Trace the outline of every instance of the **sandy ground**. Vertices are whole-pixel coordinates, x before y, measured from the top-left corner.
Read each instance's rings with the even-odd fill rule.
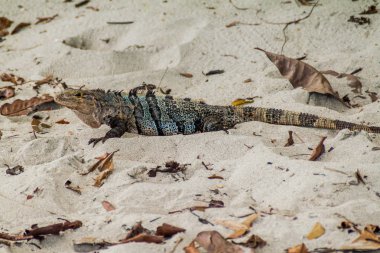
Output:
[[[0,245],[0,252],[73,252],[73,240],[85,237],[93,237],[116,241],[124,237],[127,229],[140,220],[150,230],[165,222],[185,228],[187,232],[178,234],[164,244],[131,243],[109,248],[101,252],[170,252],[179,238],[184,239],[175,252],[180,252],[201,231],[216,230],[226,237],[231,231],[219,225],[204,225],[188,211],[172,214],[168,212],[197,205],[206,205],[211,199],[224,201],[225,207],[195,213],[212,222],[219,220],[242,220],[237,217],[252,213],[252,208],[263,213],[250,231],[267,241],[267,245],[255,252],[281,252],[288,247],[304,242],[309,249],[320,247],[338,248],[357,236],[336,229],[342,220],[338,213],[360,224],[380,224],[380,155],[373,147],[380,146],[380,137],[374,134],[312,129],[252,122],[241,124],[227,133],[219,132],[187,136],[149,137],[125,134],[121,139],[112,139],[94,148],[87,145],[88,138],[103,136],[108,128],[91,129],[83,123],[67,108],[54,111],[36,113],[54,126],[35,138],[31,130],[31,116],[8,117],[0,116],[0,128],[3,134],[0,143],[0,232],[19,233],[33,224],[46,225],[59,222],[58,218],[83,221],[83,227],[74,231],[66,231],[62,236],[50,236],[41,242],[33,240],[41,249],[29,243],[9,247]],[[356,98],[344,79],[332,79],[332,86],[342,95],[348,94],[359,107],[351,109],[325,105],[313,100],[307,104],[309,94],[301,89],[294,89],[286,79],[282,78],[273,64],[256,47],[279,53],[283,42],[282,26],[271,22],[287,22],[306,15],[311,7],[297,5],[294,1],[240,0],[233,3],[248,10],[238,10],[227,1],[154,1],[92,0],[84,7],[74,8],[75,1],[66,3],[62,0],[15,1],[0,0],[0,15],[18,22],[35,22],[37,17],[60,15],[47,24],[32,25],[0,43],[0,72],[17,74],[28,80],[38,80],[50,74],[63,79],[69,86],[127,90],[144,82],[158,84],[164,74],[160,87],[171,90],[173,96],[201,99],[211,104],[227,105],[237,98],[260,96],[253,105],[295,110],[360,123],[380,125],[379,101],[372,103],[364,91],[379,91],[380,37],[380,14],[370,15],[371,24],[360,26],[347,21],[351,15],[357,15],[375,1],[322,0],[309,18],[287,28],[288,41],[283,53],[291,57],[307,56],[305,61],[320,69],[331,69],[347,73],[361,67],[360,77],[363,83],[363,98]],[[100,188],[92,186],[95,173],[83,177],[79,173],[93,164],[95,157],[117,149],[114,172]],[[184,174],[172,175],[159,173],[155,178],[148,177],[146,171],[171,160],[189,164]],[[317,161],[307,161],[311,150],[322,136],[327,136],[325,154]],[[17,87],[16,96],[0,103],[36,96],[30,83]],[[317,221],[326,228],[326,234],[315,240],[307,240],[305,236]],[[6,175],[4,163],[10,166],[23,165],[25,172],[16,176]],[[82,188],[82,196],[63,187],[67,179]],[[359,169],[367,184],[354,185],[354,172]],[[284,148],[290,130],[296,132],[295,145]],[[62,89],[43,85],[40,93],[56,94]],[[201,72],[222,68],[226,73],[206,77]],[[102,206],[102,200],[110,201],[116,209],[108,213]],[[109,25],[106,21],[135,21],[128,25]],[[43,190],[31,199],[26,199],[37,187]],[[53,123],[63,118],[71,123],[65,126]],[[193,73],[193,78],[180,77],[179,72]],[[226,28],[233,21],[248,23],[235,26]],[[221,175],[224,179],[207,179],[214,174]],[[87,6],[97,7],[100,11],[95,11]],[[202,162],[213,169],[206,170]],[[2,88],[10,83],[0,82]],[[249,77],[253,81],[244,84]]]

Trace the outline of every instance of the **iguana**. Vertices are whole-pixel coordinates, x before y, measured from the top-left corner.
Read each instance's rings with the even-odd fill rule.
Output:
[[[321,117],[316,115],[271,108],[251,107],[209,105],[203,102],[186,99],[174,98],[168,95],[159,96],[155,94],[155,85],[143,85],[130,90],[129,95],[124,95],[120,92],[113,91],[72,89],[67,89],[56,97],[55,101],[59,104],[71,109],[84,123],[96,129],[104,123],[112,128],[102,138],[90,138],[89,144],[93,143],[94,147],[99,141],[105,142],[109,138],[121,137],[126,132],[152,136],[161,135],[190,134],[230,129],[239,123],[251,121],[258,121],[273,124],[330,129],[364,130],[373,133],[380,133],[380,127],[363,125]]]

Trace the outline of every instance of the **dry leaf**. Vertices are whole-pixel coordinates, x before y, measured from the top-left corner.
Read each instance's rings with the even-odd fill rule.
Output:
[[[238,106],[246,104],[249,104],[255,102],[251,99],[238,99],[234,100],[231,104],[233,106]]]
[[[48,76],[42,79],[35,82],[36,85],[41,85],[46,84],[52,81],[53,80],[53,76],[51,75]]]
[[[37,17],[37,21],[38,20],[35,24],[43,23],[47,23],[50,22],[58,16],[58,14],[55,14],[55,15],[48,17]]]
[[[17,76],[13,74],[3,73],[2,75],[1,73],[0,79],[5,82],[10,82],[14,84],[15,85],[20,85],[24,83],[25,81],[25,79],[21,77]]]
[[[15,96],[15,92],[13,87],[9,86],[5,86],[7,87],[1,87],[0,90],[0,99],[5,99]]]
[[[230,23],[225,26],[227,28],[229,28],[237,25],[240,24],[240,21],[234,21]]]
[[[310,65],[298,60],[286,57],[287,56],[271,53],[259,48],[254,48],[264,52],[267,56],[276,66],[282,75],[290,81],[294,88],[302,87],[309,92],[314,92],[322,94],[328,94],[333,96],[341,101],[336,91],[334,91],[329,82],[323,75],[323,74]]]
[[[69,124],[71,123],[65,120],[66,119],[62,119],[57,121],[54,123],[61,124]]]
[[[12,21],[5,17],[0,17],[0,30],[6,29],[10,27],[13,22],[14,21]]]
[[[181,76],[188,78],[192,78],[194,76],[190,73],[180,73]]]
[[[156,243],[158,244],[163,242],[164,241],[164,237],[163,236],[151,235],[144,233],[142,233],[140,234],[128,239],[121,240],[120,243],[140,242],[149,243]]]
[[[252,79],[250,78],[247,79],[243,81],[243,83],[247,83],[252,82]]]
[[[24,170],[23,166],[19,165],[16,166],[12,168],[8,167],[7,171],[6,169],[6,174],[13,175],[18,175],[24,172]],[[6,166],[8,166],[7,164]]]
[[[287,142],[284,146],[286,147],[291,146],[294,144],[293,136],[293,132],[292,131],[288,131],[289,136],[287,140]]]
[[[209,175],[208,179],[223,179],[221,180],[225,179],[221,176],[214,174],[210,176]]]
[[[297,245],[295,246],[287,249],[287,253],[309,253],[309,252],[306,246],[304,245],[306,244],[301,243],[303,244]]]
[[[182,228],[176,227],[166,223],[163,223],[161,226],[157,227],[156,232],[155,234],[157,235],[166,237],[170,237],[176,234],[181,232],[185,232],[186,230]]]
[[[111,203],[105,200],[103,202],[102,200],[102,205],[105,210],[108,211],[108,212],[116,209]]]
[[[32,112],[43,110],[48,110],[55,109],[57,106],[54,101],[54,98],[48,95],[44,95],[40,97],[33,97],[32,99],[26,100],[20,100],[18,99],[13,102],[10,104],[8,103],[4,104],[0,107],[0,111],[1,115],[6,116],[15,116],[26,115]]]
[[[331,75],[336,77],[337,78],[344,78],[344,77],[349,81],[348,85],[352,88],[353,88],[352,92],[357,93],[362,93],[362,84],[359,79],[359,78],[355,76],[352,74],[339,73],[335,71],[331,70],[326,70],[328,71],[321,71],[321,73]]]
[[[251,227],[253,223],[259,216],[258,214],[253,214],[251,215],[250,215],[243,220],[243,222],[229,221],[228,220],[224,221],[216,221],[215,223],[219,224],[229,229],[234,230],[234,233],[233,233],[226,238],[231,239],[235,239],[240,237],[247,233]]]
[[[204,231],[199,233],[195,239],[196,242],[208,252],[206,253],[242,253],[244,252],[242,248],[227,241],[221,234],[216,231]]]
[[[320,157],[325,151],[325,147],[323,143],[327,137],[322,137],[322,138],[317,146],[317,147],[314,148],[311,155],[309,159],[309,161],[314,161]]]
[[[102,171],[107,170],[113,170],[114,164],[113,165],[113,161],[112,159],[115,153],[119,151],[120,150],[117,150],[111,153],[104,159],[100,165],[99,164],[98,170],[102,172]]]
[[[377,243],[380,244],[380,238],[372,231],[365,229],[363,229],[360,234],[353,242],[354,243],[361,240],[366,241],[372,241]]]
[[[103,181],[109,177],[112,173],[113,171],[113,167],[110,169],[108,169],[101,172],[95,179],[94,186],[99,187],[101,187],[102,186],[104,182]]]
[[[250,236],[247,241],[238,243],[234,242],[236,244],[246,247],[254,249],[255,248],[260,248],[265,246],[266,245],[266,241],[262,239],[262,238],[254,234]]]
[[[193,240],[189,245],[184,248],[185,253],[200,253],[198,249],[195,246],[195,241]]]
[[[20,23],[12,30],[11,35],[15,34],[19,32],[23,29],[31,25],[30,24],[30,23],[29,23],[24,22]]]
[[[339,249],[347,251],[350,250],[354,251],[353,252],[357,251],[362,252],[370,251],[370,252],[374,250],[380,250],[380,243],[375,242],[371,241],[360,241],[353,243],[344,245]]]
[[[307,236],[307,239],[310,240],[316,239],[323,235],[325,232],[325,228],[318,222],[316,223],[315,224],[312,229]]]

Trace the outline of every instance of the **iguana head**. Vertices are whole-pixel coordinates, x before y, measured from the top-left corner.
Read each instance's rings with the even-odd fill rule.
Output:
[[[57,103],[66,107],[72,110],[74,110],[86,115],[90,115],[96,111],[97,103],[104,95],[104,91],[96,90],[91,90],[71,89],[67,89],[55,98],[55,100]]]

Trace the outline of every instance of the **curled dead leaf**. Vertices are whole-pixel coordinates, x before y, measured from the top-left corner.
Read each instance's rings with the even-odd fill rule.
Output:
[[[195,241],[209,253],[242,253],[244,252],[242,248],[227,241],[221,234],[216,231],[204,231],[202,232],[201,232],[196,236]]]
[[[75,192],[79,194],[80,196],[81,194],[81,189],[77,184],[76,186],[72,184],[73,183],[69,180],[68,179],[65,183],[65,188],[66,188]]]
[[[154,243],[159,244],[164,242],[164,237],[162,236],[146,234],[147,233],[142,233],[128,239],[121,240],[120,243],[140,242],[149,243]]]
[[[313,150],[311,155],[309,159],[309,161],[314,161],[318,159],[325,151],[325,147],[323,143],[327,137],[322,137],[319,143]]]
[[[57,121],[54,123],[61,124],[70,124],[70,122],[65,120],[66,119],[62,119]]]
[[[37,17],[37,21],[38,20],[35,24],[43,23],[47,23],[50,22],[57,17],[58,17],[58,14],[55,14],[55,15],[48,17]]]
[[[237,25],[240,24],[240,21],[234,21],[230,23],[225,26],[227,28],[229,28]]]
[[[323,235],[325,233],[325,229],[322,225],[322,224],[318,222],[316,223],[315,223],[312,229],[307,236],[307,239],[310,240],[316,239]]]
[[[35,82],[36,85],[41,85],[46,84],[50,82],[54,79],[52,75],[48,75],[48,76],[42,79]]]
[[[0,17],[0,30],[6,29],[10,27],[13,22],[14,21],[12,21],[5,17]]]
[[[225,179],[221,176],[214,174],[210,176],[209,175],[208,179],[219,179],[223,180]]]
[[[11,35],[15,34],[19,32],[25,28],[31,25],[32,24],[25,22],[21,22],[23,23],[20,23],[12,30]]]
[[[246,234],[250,229],[251,228],[253,223],[259,216],[258,214],[252,214],[247,217],[241,222],[232,221],[226,220],[222,221],[218,221],[214,222],[234,231],[234,232],[226,238],[230,239],[235,239],[240,237]]]
[[[327,94],[332,96],[342,102],[338,95],[338,93],[334,91],[329,82],[323,74],[310,65],[301,61],[284,56],[272,53],[259,48],[254,48],[264,52],[269,59],[274,63],[280,72],[282,76],[288,79],[294,88],[300,87],[304,88],[307,92],[314,92],[322,94]]]
[[[198,249],[197,249],[195,245],[195,241],[193,240],[189,245],[184,248],[185,253],[200,253]]]
[[[0,100],[3,99],[5,99],[15,96],[15,91],[14,91],[15,89],[14,88],[10,86],[5,86],[7,87],[1,87],[0,90]]]
[[[54,98],[48,95],[44,95],[40,97],[34,97],[28,100],[22,100],[18,99],[16,100],[10,104],[8,103],[4,104],[0,107],[0,111],[1,115],[6,116],[15,116],[26,115],[32,112],[38,111],[41,110],[49,110],[57,108],[57,106],[54,101]]]
[[[266,245],[266,241],[265,241],[260,237],[256,235],[252,234],[247,240],[248,241],[238,243],[234,242],[236,244],[246,247],[254,249],[255,248],[261,248],[265,246]]]
[[[20,85],[24,83],[25,81],[25,79],[21,77],[17,76],[13,74],[4,73],[0,75],[1,82],[2,81],[7,82],[9,82],[13,83],[15,85]]]

